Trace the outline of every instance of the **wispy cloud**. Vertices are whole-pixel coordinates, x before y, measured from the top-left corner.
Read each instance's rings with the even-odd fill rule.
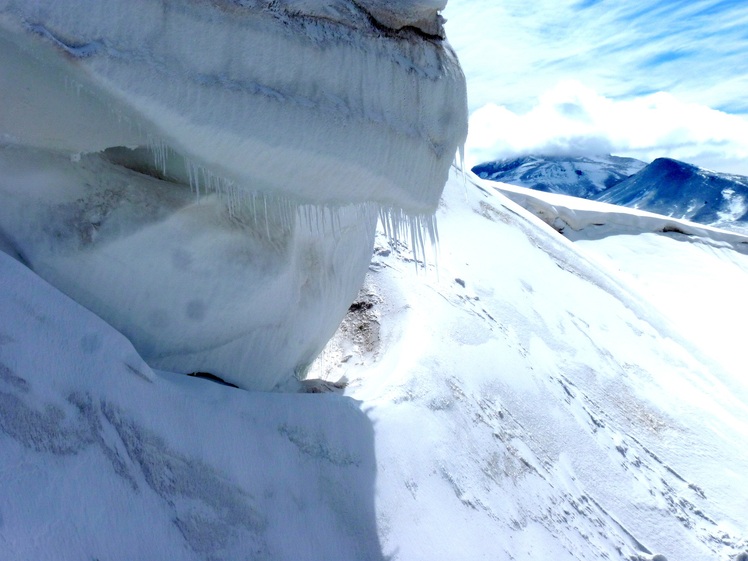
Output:
[[[733,113],[748,113],[748,6],[744,0],[645,0],[622,2],[615,0],[538,0],[532,3],[509,0],[451,0],[445,12],[449,39],[459,54],[471,85],[471,109],[498,100],[515,111],[563,79],[577,79],[603,94],[612,97],[628,96],[632,91],[667,91],[686,101],[698,103]]]
[[[461,60],[468,79],[470,110],[475,111],[492,103],[479,114],[503,125],[489,144],[487,133],[475,132],[489,125],[472,117],[470,145],[474,148],[493,143],[494,157],[498,157],[497,147],[543,146],[561,149],[608,148],[614,152],[639,151],[640,157],[668,155],[737,172],[736,165],[748,174],[748,145],[748,10],[745,0],[633,0],[625,3],[612,0],[538,0],[532,3],[515,0],[450,0],[446,11],[448,35]],[[548,101],[563,92],[572,89],[576,89],[577,100],[565,104]],[[601,115],[602,108],[628,115],[626,122]],[[570,79],[587,87],[571,88]],[[643,130],[633,131],[633,122]],[[543,125],[541,117],[552,120]]]

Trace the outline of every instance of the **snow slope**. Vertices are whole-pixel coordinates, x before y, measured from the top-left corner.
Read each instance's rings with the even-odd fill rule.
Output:
[[[741,332],[730,318],[741,317],[748,312],[748,299],[741,297],[745,280],[743,263],[748,253],[748,236],[737,229],[727,230],[630,208],[560,195],[541,194],[515,186],[499,184],[495,188],[584,249],[607,271],[644,296],[697,345],[729,372],[737,375],[742,371]]]
[[[747,414],[748,386],[737,364],[721,360],[717,350],[678,323],[688,315],[691,300],[681,301],[681,313],[670,315],[675,298],[660,306],[657,292],[643,290],[641,282],[687,284],[695,255],[702,265],[733,269],[733,279],[746,279],[748,256],[709,238],[673,234],[615,235],[615,220],[606,238],[573,244],[493,191],[487,181],[482,187],[456,178],[448,185],[439,215],[441,248],[438,273],[417,273],[399,249],[380,245],[366,287],[380,336],[373,352],[353,336],[363,329],[343,329],[320,360],[337,367],[319,370],[333,378],[343,373],[350,379],[348,394],[366,403],[374,422],[379,471],[377,504],[387,512],[384,552],[403,559],[649,559],[652,553],[671,559],[728,559],[747,547],[748,529],[744,518]],[[701,306],[689,326],[708,321],[716,340],[735,331],[720,306]],[[665,247],[672,274],[663,278],[662,251],[635,270],[617,271],[631,263],[624,258]],[[699,290],[710,282],[711,294],[721,288],[722,278],[702,274]],[[605,220],[607,207],[600,207],[595,221]],[[632,212],[628,227],[637,226]]]
[[[3,481],[0,497],[0,549],[3,559],[158,559],[381,559],[372,494],[375,474],[372,424],[354,401],[333,395],[251,393],[186,376],[152,371],[121,334],[18,263],[0,252],[0,307],[4,316],[0,332],[0,471]]]
[[[672,282],[689,279],[691,259],[733,270],[735,280],[748,273],[748,257],[715,239],[671,234],[614,235],[615,221],[608,235],[573,243],[485,184],[455,173],[448,183],[438,213],[440,232],[439,270],[414,263],[412,249],[379,234],[366,283],[338,332],[311,370],[332,382],[347,377],[346,395],[252,393],[202,380],[151,371],[120,334],[12,259],[1,254],[2,288],[0,467],[6,483],[0,496],[0,538],[11,559],[125,558],[260,559],[625,559],[728,560],[748,547],[748,528],[745,521],[748,422],[746,381],[682,326],[656,296],[644,290],[643,281],[668,281],[649,259],[633,271],[625,256],[663,248],[668,251]],[[722,309],[702,307],[717,334],[732,332]],[[716,291],[721,279],[703,276]],[[605,207],[599,207],[595,221],[606,218]]]

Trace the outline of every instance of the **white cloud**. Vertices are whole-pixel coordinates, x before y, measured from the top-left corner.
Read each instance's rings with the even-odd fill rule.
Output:
[[[462,62],[468,82],[469,104],[472,113],[468,160],[474,162],[531,151],[560,152],[620,152],[647,160],[667,155],[717,170],[748,174],[748,99],[745,94],[748,89],[748,13],[742,0],[694,0],[690,2],[660,2],[656,0],[537,0],[531,3],[517,0],[450,0],[446,10],[448,36]]]
[[[561,82],[540,96],[529,110],[516,112],[503,105],[487,104],[472,113],[466,153],[467,164],[471,166],[481,162],[531,153],[584,155],[607,153],[632,156],[647,161],[663,156],[675,158],[719,171],[748,175],[748,118],[721,112],[699,104],[683,101],[670,94],[662,92],[620,100],[609,99],[576,81]]]

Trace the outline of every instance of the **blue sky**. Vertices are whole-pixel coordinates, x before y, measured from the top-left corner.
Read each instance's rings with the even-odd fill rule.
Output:
[[[538,0],[533,2],[510,0],[450,0],[445,12],[448,36],[459,56],[468,79],[471,133],[468,145],[469,160],[489,159],[544,149],[557,152],[608,151],[649,160],[660,155],[674,157],[715,169],[748,175],[748,1],[724,0],[617,1],[607,0]]]

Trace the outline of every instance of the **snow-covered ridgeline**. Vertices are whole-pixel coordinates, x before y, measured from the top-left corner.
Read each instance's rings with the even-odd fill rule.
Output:
[[[381,214],[394,234],[408,234],[423,244],[436,237],[432,216],[455,154],[465,140],[467,120],[464,77],[441,28],[440,2],[196,1],[186,2],[94,0],[70,3],[0,0],[0,160],[1,170],[0,244],[39,274],[123,332],[152,366],[181,372],[208,371],[247,388],[269,389],[304,370],[329,338],[360,285],[370,257],[377,214]]]

